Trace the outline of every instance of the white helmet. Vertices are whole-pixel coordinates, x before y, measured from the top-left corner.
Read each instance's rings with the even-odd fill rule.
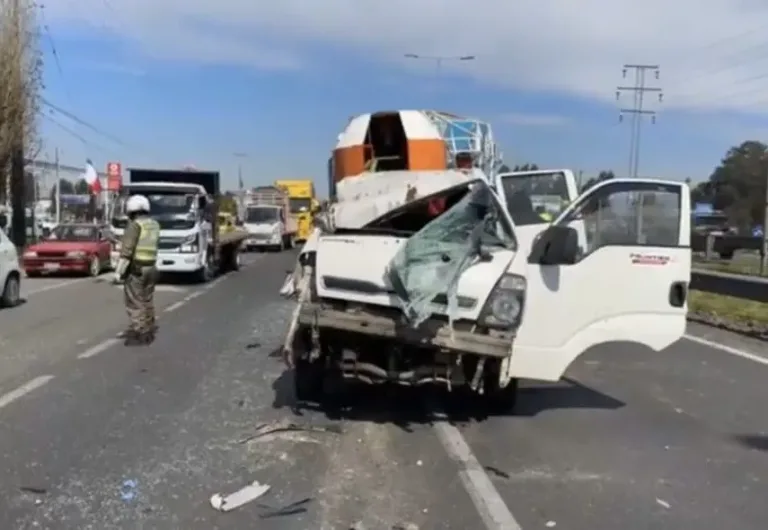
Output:
[[[127,200],[126,205],[126,212],[129,214],[140,212],[145,212],[149,213],[150,209],[150,203],[146,196],[140,195],[133,195]]]

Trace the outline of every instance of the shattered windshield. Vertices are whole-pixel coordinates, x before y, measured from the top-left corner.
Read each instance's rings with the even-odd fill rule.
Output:
[[[455,288],[461,274],[478,260],[489,261],[494,259],[493,254],[499,250],[516,250],[517,245],[512,228],[502,211],[499,203],[490,188],[483,182],[474,182],[469,189],[452,190],[446,196],[429,198],[407,205],[403,209],[417,209],[425,205],[428,213],[432,213],[433,217],[401,247],[390,265],[389,278],[404,305],[403,310],[411,325],[417,326],[432,314],[430,307],[436,295],[447,293],[449,308],[455,307]],[[457,199],[454,204],[450,205],[451,201]]]

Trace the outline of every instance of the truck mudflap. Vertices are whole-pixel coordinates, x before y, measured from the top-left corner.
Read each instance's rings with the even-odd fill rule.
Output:
[[[302,304],[298,316],[298,323],[321,330],[330,329],[393,340],[400,344],[418,347],[428,347],[453,351],[460,354],[474,354],[479,356],[503,359],[508,357],[512,354],[513,333],[480,334],[457,329],[446,322],[428,319],[416,328],[392,318],[373,314],[363,310],[347,311],[325,307],[322,304],[307,302]]]

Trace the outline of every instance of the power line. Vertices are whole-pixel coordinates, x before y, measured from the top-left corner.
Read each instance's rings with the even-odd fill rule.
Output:
[[[656,120],[656,112],[644,109],[645,94],[649,92],[657,93],[659,102],[663,100],[662,88],[646,86],[646,75],[647,71],[653,71],[656,79],[659,79],[659,65],[624,64],[622,74],[625,79],[630,70],[634,71],[635,86],[618,86],[616,90],[616,97],[618,101],[622,93],[627,92],[633,93],[634,104],[632,108],[621,108],[619,118],[621,123],[626,113],[631,115],[630,149],[629,156],[629,177],[638,177],[640,146],[643,116],[650,116],[653,124]]]
[[[103,131],[99,128],[74,114],[52,103],[44,97],[41,97],[41,102],[55,112],[62,115],[100,135],[124,147],[131,147],[120,139],[110,134]]]
[[[63,124],[51,116],[44,113],[40,113],[41,116],[51,122],[51,123],[72,136],[82,142],[85,147],[89,148],[95,148],[95,149],[109,154],[112,151],[98,144],[89,141],[84,137],[77,132]]]

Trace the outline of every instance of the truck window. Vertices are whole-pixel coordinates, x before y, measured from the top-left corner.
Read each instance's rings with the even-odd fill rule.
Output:
[[[521,175],[509,175],[501,178],[501,185],[507,202],[506,206],[516,225],[522,226],[549,222],[557,216],[568,203],[570,199],[565,176],[563,172],[544,172]]]
[[[311,198],[289,198],[290,213],[295,214],[301,213],[302,208],[306,209],[305,211],[309,212],[311,208]]]
[[[279,218],[277,213],[283,211],[273,207],[260,207],[248,207],[246,213],[246,223],[271,223],[276,222]]]
[[[649,185],[648,189],[642,192],[630,191],[599,192],[578,206],[563,222],[568,223],[575,220],[583,221],[586,231],[586,245],[583,249],[585,256],[604,246],[615,245],[628,246],[639,245],[661,247],[678,246],[681,209],[680,188],[676,186],[658,185]]]

